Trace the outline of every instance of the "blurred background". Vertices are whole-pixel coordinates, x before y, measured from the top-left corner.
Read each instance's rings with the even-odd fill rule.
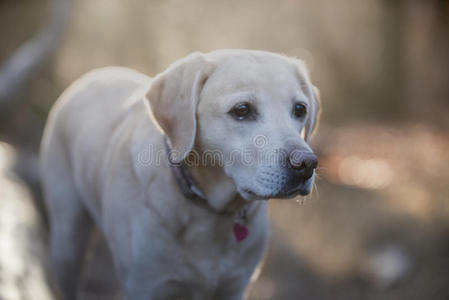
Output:
[[[314,0],[246,0],[208,1],[154,0],[0,0],[0,299],[58,299],[51,274],[47,250],[47,223],[40,193],[37,160],[39,144],[48,111],[61,92],[75,79],[90,69],[110,65],[128,66],[152,76],[163,70],[173,61],[195,51],[205,52],[221,48],[243,48],[267,50],[303,58],[310,68],[312,80],[321,90],[323,111],[320,127],[313,141],[320,163],[317,187],[309,198],[288,201],[270,201],[271,236],[268,253],[259,278],[249,287],[248,299],[449,299],[449,0]],[[80,299],[120,299],[120,290],[111,270],[107,249],[98,233],[92,243],[80,293]]]

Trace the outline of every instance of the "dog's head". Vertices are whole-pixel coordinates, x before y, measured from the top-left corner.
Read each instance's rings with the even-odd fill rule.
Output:
[[[310,82],[305,66],[299,60],[261,51],[235,50],[220,50],[207,54],[195,53],[175,63],[154,79],[147,94],[153,115],[159,125],[169,137],[173,151],[171,158],[173,162],[183,161],[194,151],[196,157],[195,161],[208,165],[220,166],[234,182],[239,193],[246,199],[261,199],[291,197],[300,194],[309,194],[314,180],[317,160],[308,143],[316,125],[319,111],[319,92]]]

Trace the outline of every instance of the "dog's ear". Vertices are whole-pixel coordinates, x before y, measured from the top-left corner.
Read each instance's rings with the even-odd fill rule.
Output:
[[[317,126],[319,120],[321,109],[320,91],[319,90],[316,86],[312,85],[311,92],[311,107],[309,108],[309,112],[306,119],[304,130],[304,139],[308,144],[310,141],[310,139]]]
[[[310,82],[308,69],[303,61],[295,58],[290,58],[293,62],[297,78],[298,78],[299,84],[305,93],[307,95],[311,98],[311,102],[305,122],[303,133],[303,138],[308,144],[312,135],[317,126],[319,119],[321,107],[320,92],[318,88],[312,84]]]
[[[202,88],[210,75],[214,69],[214,64],[206,59],[203,53],[194,53],[178,61],[173,64],[165,71],[154,78],[146,95],[148,101],[153,115],[158,124],[168,137],[172,148],[170,158],[173,163],[178,163],[184,160],[192,150],[194,145],[197,127],[196,112]]]

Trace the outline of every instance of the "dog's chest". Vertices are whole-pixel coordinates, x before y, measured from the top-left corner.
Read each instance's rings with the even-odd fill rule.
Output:
[[[254,253],[254,248],[256,252],[263,251],[263,247],[254,247],[258,242],[262,245],[264,241],[259,228],[253,223],[246,224],[248,235],[242,240],[238,239],[234,231],[234,221],[224,222],[223,223],[204,220],[190,225],[188,230],[186,230],[180,240],[179,249],[178,254],[187,260],[186,267],[190,269],[188,273],[195,273],[202,286],[206,286],[211,289],[215,289],[224,284],[232,284],[232,281],[241,281],[243,276],[247,276],[257,263],[256,257],[260,257],[259,253]]]

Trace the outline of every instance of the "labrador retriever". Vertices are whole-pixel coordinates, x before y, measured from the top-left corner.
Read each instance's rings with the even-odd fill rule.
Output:
[[[78,80],[63,93],[50,112],[41,147],[41,169],[43,189],[49,212],[51,227],[50,247],[56,275],[66,298],[75,299],[78,279],[89,235],[95,223],[102,230],[113,257],[115,267],[127,300],[168,299],[242,299],[252,274],[264,253],[268,230],[266,200],[272,198],[289,198],[310,193],[318,160],[308,144],[316,123],[319,109],[318,90],[311,84],[304,64],[299,60],[268,52],[245,50],[218,50],[207,54],[194,53],[176,62],[153,79],[129,69],[112,67],[92,71]]]

